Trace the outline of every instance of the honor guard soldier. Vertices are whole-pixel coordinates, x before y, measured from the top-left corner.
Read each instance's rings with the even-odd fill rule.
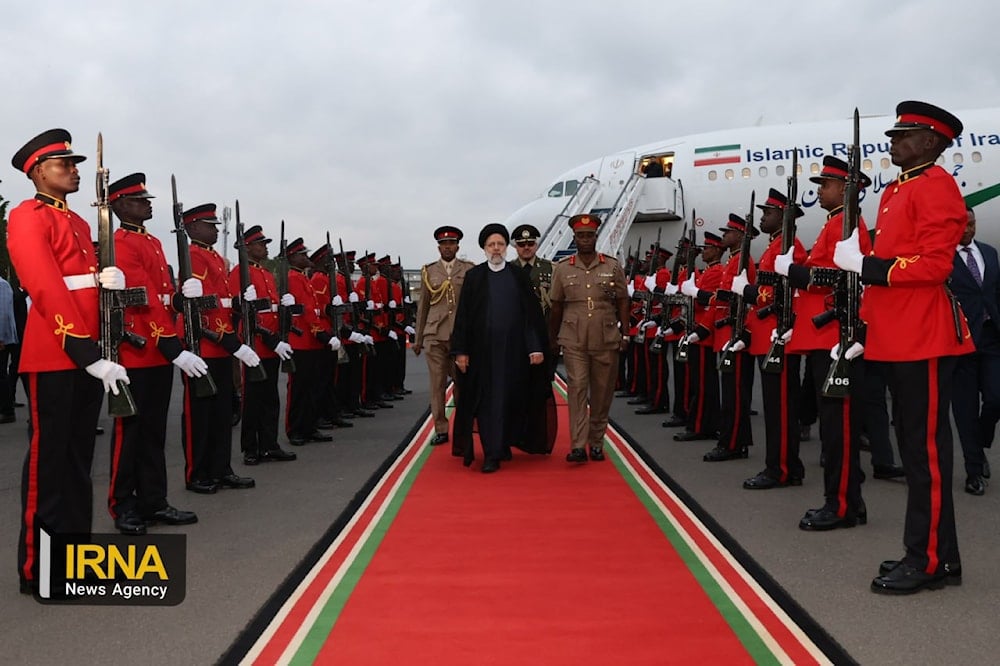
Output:
[[[704,232],[704,243],[701,249],[706,268],[697,275],[690,276],[679,286],[683,294],[694,298],[694,330],[688,334],[688,370],[692,385],[689,390],[691,397],[688,406],[689,419],[685,432],[674,434],[673,439],[677,441],[717,440],[720,415],[719,377],[714,343],[716,315],[714,304],[715,295],[723,280],[724,268],[720,261],[725,249],[720,236],[711,232]]]
[[[167,503],[167,474],[164,450],[169,406],[173,383],[173,364],[189,376],[202,376],[209,370],[206,362],[183,347],[175,326],[175,313],[171,307],[174,286],[160,240],[148,232],[144,224],[152,215],[151,194],[146,190],[144,173],[134,173],[109,185],[108,198],[111,208],[121,223],[114,236],[116,261],[130,287],[145,287],[148,304],[126,308],[124,322],[130,339],[147,341],[143,345],[122,344],[119,351],[121,363],[128,369],[131,391],[137,407],[137,415],[117,419],[111,437],[109,510],[117,528],[122,534],[145,534],[147,524],[160,523],[175,525],[195,523],[198,519],[194,512],[178,510]]]
[[[806,355],[818,407],[824,478],[824,505],[819,509],[809,509],[800,521],[800,528],[809,531],[823,531],[867,522],[867,512],[861,494],[861,473],[859,458],[863,403],[861,394],[862,378],[861,358],[851,364],[858,381],[852,379],[849,403],[845,405],[845,399],[823,396],[823,385],[832,362],[830,351],[839,342],[839,328],[835,322],[818,327],[813,319],[826,314],[833,299],[832,286],[814,284],[814,269],[835,269],[834,250],[843,233],[844,191],[848,176],[848,164],[839,158],[826,156],[820,175],[809,178],[816,184],[819,204],[827,213],[827,219],[805,261],[786,254],[775,258],[775,272],[788,276],[790,285],[798,290],[794,303],[794,323],[791,336],[786,345],[787,359],[794,355]],[[860,250],[866,254],[870,251],[871,241],[864,218],[858,215]],[[862,190],[871,184],[870,179],[862,173],[858,188]]]
[[[278,383],[281,360],[292,358],[292,346],[278,338],[278,308],[280,300],[273,274],[260,264],[268,257],[268,245],[272,240],[266,237],[260,225],[254,225],[245,230],[242,238],[238,238],[235,245],[244,244],[246,251],[252,290],[239,305],[246,308],[246,303],[265,298],[270,306],[257,312],[256,318],[259,329],[254,338],[253,350],[260,358],[267,377],[260,381],[248,381],[244,372],[240,439],[244,465],[251,466],[266,462],[292,461],[297,457],[295,453],[283,450],[277,442],[280,411]],[[239,284],[241,268],[237,265],[232,268],[229,278],[231,284]],[[244,341],[248,339],[247,332],[240,329]]]
[[[344,418],[359,417],[369,418],[374,417],[374,413],[362,408],[361,397],[361,388],[363,383],[364,357],[367,353],[367,347],[364,335],[358,331],[358,323],[353,314],[358,311],[358,297],[349,276],[354,273],[356,252],[352,250],[336,254],[336,260],[338,265],[337,280],[337,293],[331,302],[336,306],[350,305],[350,311],[344,315],[345,330],[341,332],[341,339],[348,356],[347,370],[338,372],[337,379],[337,389],[339,400],[344,409],[343,414]]]
[[[400,338],[397,318],[402,308],[402,293],[401,286],[392,278],[392,261],[390,255],[385,255],[377,261],[379,276],[385,282],[386,299],[383,311],[385,318],[386,337],[389,343],[385,345],[386,355],[382,365],[382,383],[383,387],[382,400],[387,402],[404,399],[399,392],[398,378],[400,373],[399,367],[401,358],[405,349],[399,350]]]
[[[589,459],[597,461],[604,460],[603,445],[618,365],[618,355],[628,345],[629,298],[624,272],[617,261],[595,251],[599,218],[588,214],[579,214],[570,218],[568,223],[572,230],[578,253],[554,265],[551,296],[550,339],[555,351],[562,348],[566,370],[572,448],[566,458],[568,462],[581,463]]]
[[[355,286],[355,291],[365,307],[367,334],[375,352],[366,357],[364,380],[362,387],[362,396],[363,406],[367,409],[392,409],[393,405],[384,399],[386,368],[392,354],[389,348],[389,318],[385,309],[389,299],[387,284],[380,274],[376,254],[372,252],[361,258],[358,263],[362,273]]]
[[[450,340],[465,274],[474,264],[463,259],[456,258],[463,232],[454,226],[442,226],[433,231],[440,259],[425,265],[421,271],[421,289],[417,312],[416,335],[413,351],[418,356],[425,348],[429,374],[431,408],[435,430],[431,445],[439,445],[449,442],[449,424],[445,409],[445,396],[449,380],[455,378],[457,372],[451,352]]]
[[[39,589],[38,528],[42,527],[51,534],[90,533],[92,521],[92,482],[90,474],[103,389],[117,391],[117,381],[129,382],[125,367],[102,358],[98,344],[99,324],[98,288],[125,289],[124,274],[114,265],[99,272],[88,223],[67,207],[66,196],[80,189],[77,163],[87,158],[72,152],[70,134],[64,129],[52,129],[32,138],[12,157],[13,168],[26,174],[36,189],[36,196],[23,202],[10,212],[6,239],[12,262],[22,284],[32,299],[22,343],[20,371],[25,379],[31,413],[30,442],[23,469],[21,491],[21,527],[18,549],[18,569],[22,594]]]
[[[966,320],[946,284],[953,268],[954,253],[967,224],[965,203],[953,176],[934,162],[963,130],[962,121],[943,109],[923,102],[908,101],[898,104],[896,122],[888,131],[891,160],[902,173],[882,191],[873,246],[869,256],[863,253],[856,233],[835,245],[834,262],[842,269],[859,273],[865,288],[860,317],[868,324],[863,354],[870,360],[883,361],[893,399],[897,440],[906,476],[908,497],[904,529],[904,558],[883,562],[870,588],[876,593],[903,594],[959,583],[961,572],[952,494],[953,454],[949,413],[956,356],[975,351]]]
[[[251,489],[255,484],[253,478],[236,476],[231,466],[232,414],[234,383],[231,355],[247,366],[258,366],[261,360],[250,347],[242,343],[232,327],[232,301],[234,294],[224,260],[213,248],[218,238],[216,205],[209,202],[182,212],[182,221],[191,240],[190,252],[192,277],[182,285],[182,296],[189,298],[214,295],[217,300],[217,308],[200,310],[201,328],[206,333],[201,339],[201,352],[218,391],[212,396],[200,397],[194,394],[189,377],[185,376],[185,404],[182,433],[184,442],[186,487],[189,491],[205,494],[213,494],[220,488]]]
[[[342,343],[336,351],[328,349],[321,357],[323,366],[320,370],[318,377],[320,382],[316,396],[319,419],[316,426],[320,429],[324,429],[354,427],[351,422],[341,418],[341,407],[336,391],[337,377],[341,366],[339,362],[342,353],[347,361],[347,356]],[[342,333],[333,331],[328,312],[333,302],[329,280],[329,268],[334,259],[331,253],[332,248],[325,243],[311,254],[309,259],[312,266],[309,277],[319,308],[319,318],[327,320],[330,333],[339,338]]]
[[[751,332],[750,354],[758,359],[761,370],[761,385],[765,424],[765,469],[742,483],[745,489],[769,489],[801,484],[804,477],[804,467],[799,457],[800,433],[798,414],[801,360],[798,355],[786,354],[779,373],[763,371],[771,347],[772,335],[778,324],[777,314],[773,309],[767,317],[754,316],[746,322]],[[749,283],[744,273],[733,279],[733,290],[742,294],[748,302],[756,304],[758,310],[774,305],[776,300],[775,258],[781,254],[783,242],[783,216],[789,203],[785,194],[771,187],[765,203],[757,206],[761,209],[760,231],[769,234],[769,244],[762,254],[758,266],[758,284]],[[808,256],[799,238],[795,238],[791,251],[794,260],[802,264]],[[797,203],[792,202],[794,219],[805,215]],[[767,276],[769,284],[762,284]]]
[[[290,269],[288,276],[289,299],[282,299],[291,304],[302,304],[303,312],[298,321],[299,333],[293,332],[288,339],[295,353],[296,371],[288,374],[286,399],[287,403],[285,428],[289,443],[295,446],[301,446],[308,442],[330,442],[333,438],[318,431],[317,426],[320,416],[320,391],[324,381],[324,373],[333,369],[328,366],[324,369],[323,357],[327,350],[336,351],[340,348],[340,339],[330,332],[327,321],[322,314],[323,308],[306,273],[312,266],[303,238],[297,238],[286,245],[286,256]]]
[[[666,267],[666,263],[673,255],[672,251],[654,245],[650,261],[650,274],[646,277],[645,286],[651,296],[649,303],[649,310],[646,314],[647,321],[644,330],[644,343],[647,361],[648,383],[648,404],[635,410],[635,414],[665,414],[670,408],[670,391],[668,383],[670,378],[669,353],[669,343],[665,341],[661,326],[668,323],[667,317],[669,310],[664,308],[663,301],[664,292],[671,279],[671,271]],[[678,425],[683,425],[682,419]]]

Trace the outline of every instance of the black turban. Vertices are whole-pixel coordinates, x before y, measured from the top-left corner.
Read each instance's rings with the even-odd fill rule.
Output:
[[[496,223],[490,223],[483,228],[479,235],[479,244],[481,248],[484,248],[488,237],[494,234],[500,234],[504,239],[505,243],[509,244],[510,239],[508,231],[502,224]]]

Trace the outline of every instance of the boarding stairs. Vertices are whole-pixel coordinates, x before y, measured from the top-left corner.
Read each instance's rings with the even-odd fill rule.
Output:
[[[638,200],[642,195],[646,178],[640,174],[634,172],[626,183],[614,205],[606,215],[599,231],[596,248],[597,252],[620,259],[629,230],[636,216]]]
[[[581,183],[576,193],[572,196],[563,209],[553,220],[543,234],[539,242],[538,255],[555,261],[572,252],[573,248],[573,234],[568,225],[568,221],[572,216],[590,211],[600,192],[600,181],[593,176],[587,176]]]

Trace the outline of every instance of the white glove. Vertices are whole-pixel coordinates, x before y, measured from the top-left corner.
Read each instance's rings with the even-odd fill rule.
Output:
[[[257,367],[260,363],[260,358],[251,348],[244,344],[239,347],[232,355],[239,360],[245,365],[249,367]]]
[[[787,277],[789,272],[789,268],[793,261],[794,247],[792,247],[784,254],[780,254],[775,257],[775,272],[783,276]]]
[[[357,303],[359,300],[358,294],[354,292],[350,292],[348,300],[352,303]]]
[[[415,335],[415,329],[411,326],[406,326],[404,330],[406,334],[411,335]]]
[[[349,339],[351,342],[360,344],[365,342],[365,336],[357,332],[351,332]]]
[[[680,290],[683,295],[691,297],[696,297],[698,293],[698,289],[695,283],[695,276],[692,275],[680,285]]]
[[[641,329],[644,330],[648,329],[657,325],[656,322],[652,321],[646,321],[641,324]]]
[[[731,291],[742,296],[745,288],[749,285],[745,268],[741,273],[734,277],[732,283]]]
[[[404,303],[407,304],[412,304],[412,300],[411,298],[407,296],[408,297],[404,297]]]
[[[256,301],[258,297],[255,286],[251,284],[251,285],[246,288],[243,293],[243,297],[245,302]]]
[[[667,283],[664,289],[664,293],[669,296],[677,294],[679,290],[678,286],[671,283]]]
[[[187,298],[198,298],[203,296],[203,289],[202,282],[196,278],[191,277],[184,281],[181,288],[182,295]]]
[[[398,306],[395,300],[390,300],[388,304],[388,308],[390,309],[394,309]]]
[[[788,329],[781,337],[786,345],[790,340],[792,336],[792,329]],[[770,341],[775,342],[778,338],[776,329],[772,329],[770,336]]]
[[[696,333],[690,333],[692,334],[688,335],[687,340],[688,344],[692,344],[696,343],[700,341],[700,336]]]
[[[373,337],[370,335],[365,335],[364,338],[363,342],[366,344],[373,345],[374,343]]]
[[[635,290],[634,285],[631,281],[627,286],[627,292],[630,299],[633,295]]]
[[[329,346],[332,351],[337,351],[341,348],[342,344],[338,337],[334,336],[335,337],[331,337],[328,343]]]
[[[844,355],[845,359],[849,361],[854,359],[862,355],[865,347],[860,343],[854,342]],[[840,346],[838,342],[831,350],[830,355],[835,362],[840,359]]]
[[[282,306],[289,307],[295,305],[296,301],[294,296],[290,293],[286,293],[281,296],[280,302]]]
[[[862,269],[864,255],[862,254],[859,244],[858,231],[856,228],[849,237],[836,243],[834,254],[834,262],[839,268],[856,273],[860,273]]]
[[[655,275],[650,275],[645,278],[644,284],[647,290],[652,291],[656,288],[656,280]]]
[[[367,310],[375,310],[375,303],[373,300],[369,300],[366,302],[366,306]]]
[[[395,331],[391,330],[387,334],[390,339],[395,340],[393,341],[398,340],[398,335]]]
[[[344,302],[342,298],[339,294],[333,297],[332,301],[332,305],[336,307],[341,306],[345,303]]]
[[[745,343],[741,340],[738,340],[730,346],[731,351],[735,352],[739,352],[745,349],[746,347]]]
[[[111,391],[114,395],[118,395],[119,391],[117,385],[117,381],[121,381],[127,384],[131,383],[127,374],[126,368],[120,364],[114,363],[106,359],[100,359],[85,367],[86,372],[92,376],[102,381],[105,392]]]
[[[188,377],[200,377],[205,375],[208,371],[207,363],[200,357],[189,351],[184,350],[171,362],[176,366],[182,370]]]
[[[275,354],[283,361],[289,360],[294,352],[289,343],[283,341],[279,341],[274,349]]]
[[[125,289],[125,275],[117,266],[108,266],[100,271],[98,278],[101,287],[108,290],[121,290]]]

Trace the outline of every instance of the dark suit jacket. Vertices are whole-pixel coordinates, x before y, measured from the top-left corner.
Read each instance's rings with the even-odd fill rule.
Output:
[[[982,288],[977,284],[966,263],[966,252],[956,251],[950,283],[951,290],[957,298],[967,319],[972,337],[978,349],[981,344],[981,336],[986,314],[992,320],[994,325],[1000,326],[1000,273],[1000,262],[996,248],[977,241],[973,241],[980,251],[984,259],[983,282]]]

